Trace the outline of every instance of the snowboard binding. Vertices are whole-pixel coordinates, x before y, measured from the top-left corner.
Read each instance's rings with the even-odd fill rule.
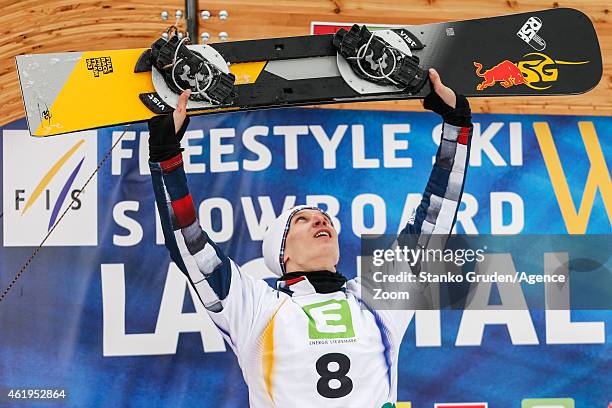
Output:
[[[189,49],[185,43],[189,41],[188,36],[180,39],[177,33],[176,27],[172,26],[167,30],[168,38],[160,38],[151,46],[150,59],[151,64],[162,74],[167,85],[173,92],[180,94],[187,89],[191,90],[190,99],[196,101],[206,101],[215,105],[230,104],[236,95],[233,91],[235,78],[233,74],[224,73],[198,53]]]
[[[427,72],[419,66],[419,59],[415,56],[410,56],[392,46],[382,39],[372,34],[366,27],[355,24],[349,31],[341,29],[333,36],[333,43],[338,51],[350,64],[352,69],[360,78],[382,85],[393,85],[411,94],[419,92],[428,80]]]

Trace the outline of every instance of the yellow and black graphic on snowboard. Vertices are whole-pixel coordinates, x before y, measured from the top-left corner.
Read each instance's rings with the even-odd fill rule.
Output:
[[[139,94],[155,92],[150,72],[134,73],[134,67],[139,57],[147,49],[132,49],[17,56],[17,62],[30,132],[34,136],[47,136],[101,127],[147,120],[154,115],[139,99]],[[254,83],[267,63],[263,61],[232,65],[229,70],[236,75],[238,84]],[[193,110],[190,114],[238,109],[238,107],[211,107],[204,109]]]

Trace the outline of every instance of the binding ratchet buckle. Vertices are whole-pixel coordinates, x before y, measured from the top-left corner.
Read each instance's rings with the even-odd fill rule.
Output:
[[[428,79],[427,72],[419,66],[419,59],[415,56],[410,56],[389,44],[381,38],[372,34],[366,27],[354,24],[349,31],[341,29],[333,36],[333,43],[337,50],[350,64],[353,70],[359,77],[381,85],[393,85],[411,94],[419,92]]]
[[[159,38],[151,47],[151,62],[162,74],[166,83],[173,92],[179,94],[187,89],[191,90],[190,99],[196,101],[207,101],[215,105],[231,103],[236,94],[233,92],[235,76],[231,73],[227,74],[223,72],[197,52],[189,49],[186,45],[189,41],[188,37],[179,38],[176,27],[172,26],[167,30],[168,38]]]

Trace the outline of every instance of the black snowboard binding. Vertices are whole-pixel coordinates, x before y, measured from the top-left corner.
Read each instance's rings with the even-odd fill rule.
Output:
[[[371,33],[366,27],[355,24],[349,31],[341,29],[333,36],[333,43],[339,52],[350,64],[354,72],[360,77],[371,82],[383,85],[393,85],[411,94],[419,92],[428,80],[427,72],[419,66],[419,59],[415,56],[409,56]]]
[[[189,41],[187,36],[179,40],[175,27],[171,27],[167,32],[170,37],[158,39],[151,47],[150,61],[162,74],[168,87],[175,93],[180,94],[187,89],[191,89],[190,99],[196,101],[207,101],[216,105],[231,103],[236,94],[233,92],[235,76],[231,73],[227,74],[221,71],[215,66],[198,53],[191,50],[184,44]]]

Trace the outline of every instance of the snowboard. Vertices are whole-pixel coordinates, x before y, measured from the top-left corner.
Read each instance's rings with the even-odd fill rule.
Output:
[[[171,112],[176,105],[181,83],[190,84],[196,92],[188,103],[188,114],[192,115],[304,105],[399,99],[422,98],[430,92],[430,84],[425,80],[407,88],[405,79],[422,78],[430,66],[437,69],[446,85],[469,97],[563,95],[584,93],[596,86],[602,77],[602,61],[598,40],[592,23],[586,15],[574,9],[558,8],[511,15],[453,22],[409,26],[373,31],[367,38],[367,31],[357,26],[343,33],[217,43],[209,45],[180,44],[176,47],[185,57],[178,60],[179,53],[157,51],[159,59],[164,55],[175,63],[169,75],[169,65],[156,67],[153,57],[156,45],[149,48],[24,55],[15,57],[30,134],[37,136],[46,136],[148,120],[152,116]],[[199,65],[202,72],[188,71],[187,62]],[[212,88],[224,95],[212,98]],[[174,71],[182,59],[181,73]]]

